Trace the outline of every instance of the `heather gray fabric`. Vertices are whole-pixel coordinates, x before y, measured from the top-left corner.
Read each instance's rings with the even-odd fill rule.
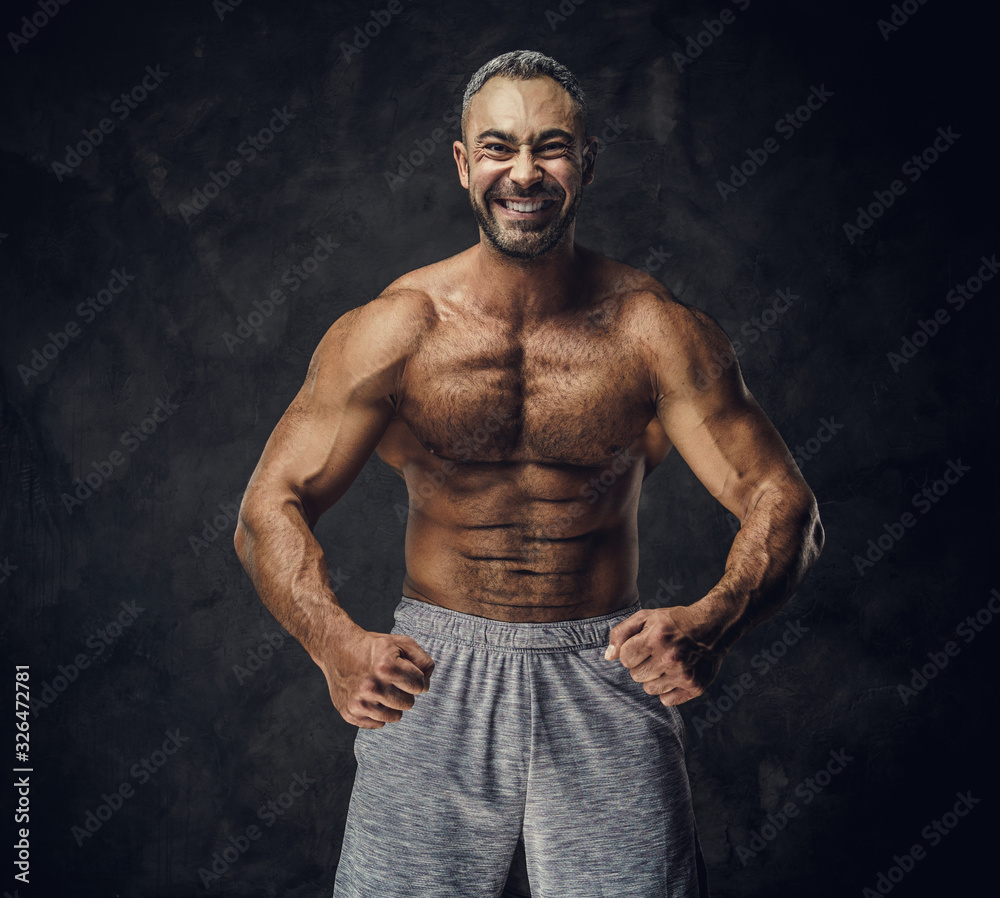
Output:
[[[376,730],[359,729],[355,745],[358,767],[334,893],[335,898],[497,898],[502,895],[518,842],[522,839],[532,898],[708,898],[681,742],[683,725],[679,713],[643,691],[620,662],[603,659],[610,629],[639,609],[639,605],[602,617],[552,623],[507,623],[456,612],[404,597],[396,610],[393,632],[411,635],[436,661],[430,687],[399,720]],[[521,894],[512,874],[509,895]]]

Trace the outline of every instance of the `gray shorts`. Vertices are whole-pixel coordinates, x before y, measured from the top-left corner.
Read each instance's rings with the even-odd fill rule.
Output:
[[[490,898],[521,893],[513,882],[504,890],[520,842],[534,898],[708,898],[683,753],[681,716],[635,682],[619,661],[604,660],[610,628],[639,610],[639,604],[607,616],[552,623],[509,623],[456,612],[404,597],[397,608],[393,632],[412,636],[436,661],[429,691],[416,697],[414,707],[380,729],[359,729],[355,745],[358,766],[335,885],[334,898]]]

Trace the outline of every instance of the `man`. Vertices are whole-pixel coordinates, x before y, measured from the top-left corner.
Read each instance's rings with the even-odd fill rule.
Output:
[[[415,898],[499,896],[518,843],[522,843],[533,896],[707,896],[682,751],[679,706],[707,689],[732,643],[789,598],[821,551],[823,535],[814,498],[779,436],[744,385],[736,363],[711,381],[702,373],[733,346],[707,315],[679,303],[652,277],[574,244],[574,219],[584,186],[593,181],[598,141],[585,137],[585,99],[571,73],[542,54],[517,50],[487,63],[469,83],[455,160],[480,228],[478,245],[407,275],[334,323],[314,353],[305,384],[275,428],[243,497],[236,548],[263,601],[322,669],[336,710],[356,727],[358,768],[334,895]],[[402,597],[391,634],[365,632],[338,606],[313,529],[321,514],[341,497],[374,451],[405,479],[410,497]],[[639,608],[637,510],[642,481],[674,445],[715,498],[742,521],[718,585],[688,607]]]

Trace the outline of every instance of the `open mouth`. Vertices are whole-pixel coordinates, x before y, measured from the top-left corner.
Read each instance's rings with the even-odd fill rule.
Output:
[[[544,212],[554,205],[555,200],[551,199],[537,200],[520,200],[505,198],[494,200],[494,203],[515,217],[532,217]]]

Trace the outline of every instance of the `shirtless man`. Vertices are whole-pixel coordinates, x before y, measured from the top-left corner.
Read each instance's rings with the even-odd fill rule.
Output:
[[[277,425],[246,490],[234,543],[263,601],[320,666],[336,709],[357,732],[358,766],[334,895],[412,898],[476,898],[501,894],[516,845],[523,843],[534,898],[550,896],[702,896],[707,895],[683,759],[678,706],[707,689],[732,643],[790,597],[823,548],[816,501],[780,437],[744,385],[737,364],[706,383],[716,353],[734,353],[729,340],[706,314],[677,302],[656,279],[575,244],[574,219],[584,186],[593,181],[598,140],[585,137],[585,101],[571,73],[542,54],[517,51],[486,64],[470,81],[455,159],[480,227],[480,242],[461,253],[403,276],[372,301],[341,316],[320,342],[300,391]],[[391,634],[366,632],[348,618],[330,587],[327,564],[312,531],[321,515],[343,495],[374,451],[404,479],[410,496],[402,595]],[[688,607],[639,608],[637,510],[642,482],[674,446],[708,490],[742,522],[717,585]]]

